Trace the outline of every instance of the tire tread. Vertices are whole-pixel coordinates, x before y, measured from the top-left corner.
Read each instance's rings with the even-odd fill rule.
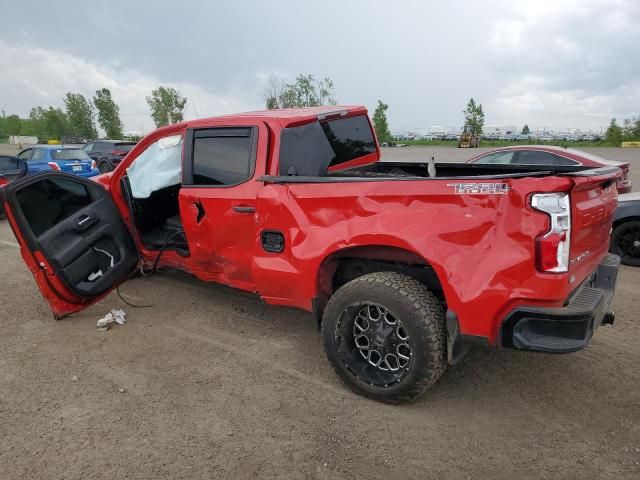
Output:
[[[418,281],[408,276],[395,272],[384,271],[366,274],[346,284],[336,291],[329,301],[323,315],[322,330],[325,351],[336,373],[351,389],[364,396],[387,403],[397,404],[415,399],[437,382],[444,372],[447,366],[446,359],[446,329],[443,310],[436,296]],[[334,331],[327,331],[330,323],[325,317],[330,314],[345,296],[361,289],[368,290],[377,285],[383,285],[405,300],[415,313],[415,325],[419,330],[422,341],[428,346],[429,356],[427,367],[418,373],[418,380],[407,390],[402,395],[381,397],[369,393],[358,388],[344,373],[332,357],[327,340],[332,335]]]

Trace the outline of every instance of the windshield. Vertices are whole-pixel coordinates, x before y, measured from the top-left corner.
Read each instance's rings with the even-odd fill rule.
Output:
[[[81,149],[59,149],[51,151],[52,158],[55,160],[88,160],[91,158]]]

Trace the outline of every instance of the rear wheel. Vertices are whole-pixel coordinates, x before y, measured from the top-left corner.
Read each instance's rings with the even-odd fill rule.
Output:
[[[614,228],[611,237],[611,243],[610,250],[621,257],[622,264],[633,266],[640,266],[640,220],[632,220],[620,224]]]
[[[108,161],[103,159],[103,160],[100,161],[99,166],[99,170],[101,174],[107,173],[107,172],[111,171],[111,167],[108,162]]]
[[[389,403],[397,403],[416,398],[438,380],[446,368],[446,337],[443,310],[436,297],[419,282],[407,276],[393,272],[378,272],[362,276],[341,287],[330,299],[323,315],[322,328],[325,350],[332,365],[342,380],[356,392],[370,398]]]

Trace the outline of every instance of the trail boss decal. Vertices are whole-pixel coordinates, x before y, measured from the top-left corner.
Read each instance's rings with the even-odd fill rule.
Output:
[[[506,194],[511,188],[508,184],[504,183],[458,183],[456,184],[447,184],[447,186],[454,187],[456,194]]]

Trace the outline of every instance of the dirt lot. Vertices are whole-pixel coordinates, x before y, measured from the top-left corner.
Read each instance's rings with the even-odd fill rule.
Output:
[[[393,407],[369,401],[349,392],[338,380],[326,360],[310,314],[267,307],[251,296],[169,272],[127,282],[121,292],[131,301],[154,305],[149,308],[129,308],[114,294],[83,313],[56,323],[22,260],[6,220],[0,223],[0,478],[321,478],[640,478],[640,308],[640,269],[622,267],[613,306],[617,313],[616,326],[601,328],[587,349],[573,355],[557,356],[474,349],[461,364],[448,370],[440,382],[416,403]],[[128,311],[128,323],[104,333],[96,332],[95,321],[115,306]],[[384,152],[387,157],[409,155],[411,148]],[[441,156],[459,157],[458,149],[438,149]],[[640,186],[640,164],[633,166],[635,184]],[[424,150],[413,151],[415,159],[431,155]]]

